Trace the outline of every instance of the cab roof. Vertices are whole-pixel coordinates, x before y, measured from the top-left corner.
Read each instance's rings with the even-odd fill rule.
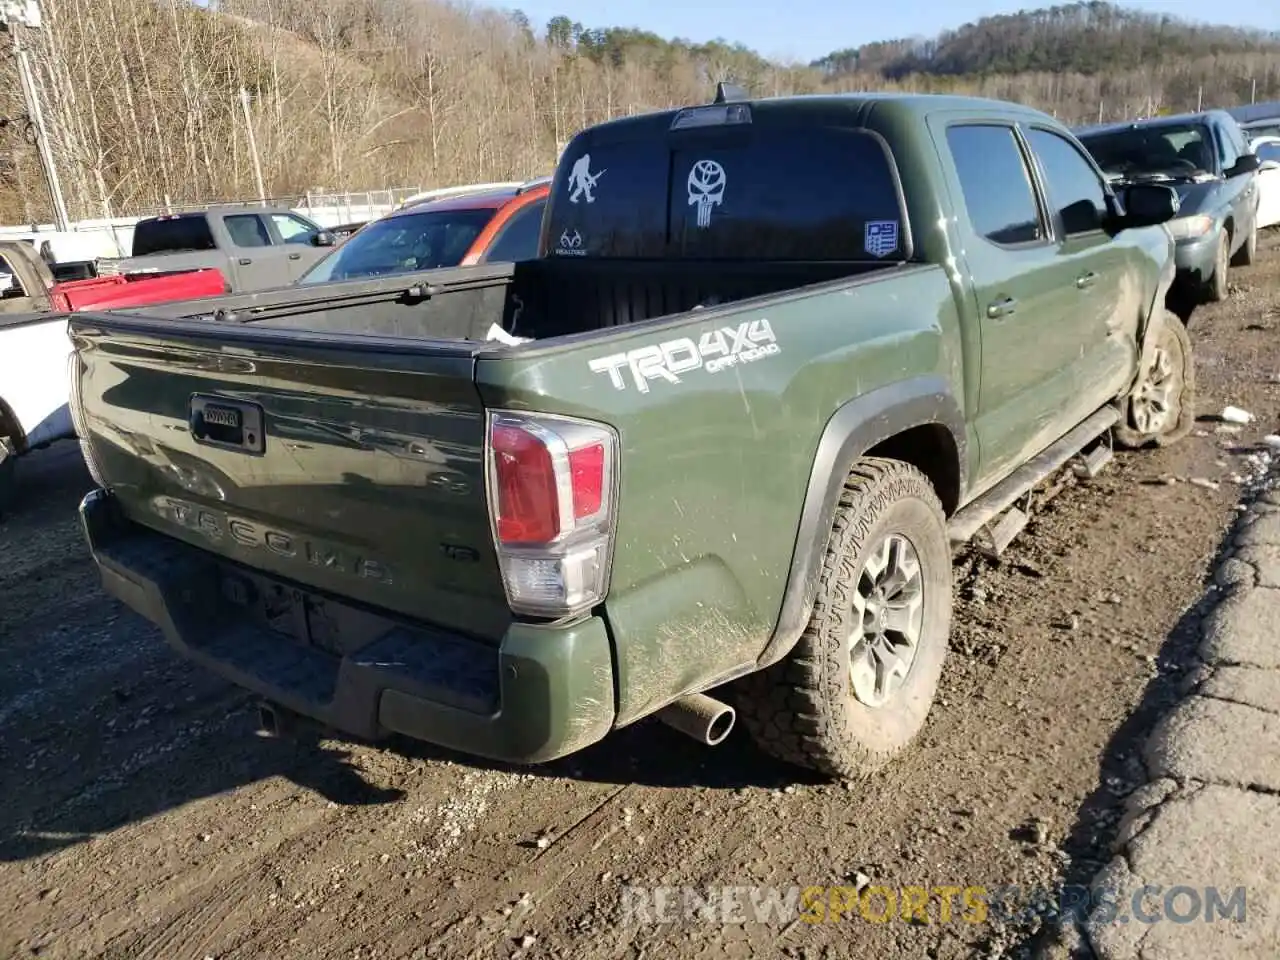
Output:
[[[988,98],[943,94],[911,94],[880,92],[861,92],[842,94],[816,94],[761,98],[733,98],[615,119],[588,128],[578,135],[592,141],[598,132],[607,136],[667,130],[680,113],[744,105],[751,111],[753,119],[787,122],[793,120],[827,123],[866,125],[874,113],[877,117],[892,116],[904,119],[921,118],[941,110],[958,112],[997,113],[1061,126],[1060,122],[1048,114],[1020,104]]]
[[[385,218],[392,219],[411,214],[426,212],[446,212],[480,210],[498,210],[510,202],[526,196],[535,196],[548,193],[550,177],[526,184],[520,187],[493,189],[432,200],[428,199],[393,212]]]

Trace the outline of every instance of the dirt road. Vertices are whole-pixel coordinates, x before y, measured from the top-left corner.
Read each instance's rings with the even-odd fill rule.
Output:
[[[1048,883],[1090,876],[1112,837],[1120,801],[1138,775],[1133,748],[1180,675],[1179,633],[1236,502],[1248,451],[1280,418],[1280,235],[1264,237],[1262,264],[1236,273],[1233,299],[1193,316],[1203,415],[1233,403],[1257,414],[1260,422],[1229,434],[1207,419],[1186,443],[1165,451],[1126,455],[1092,483],[1071,483],[1045,507],[1000,565],[960,560],[956,629],[940,703],[916,749],[873,781],[848,786],[802,782],[754,753],[743,734],[707,750],[663,727],[645,722],[570,760],[535,770],[506,770],[405,742],[377,748],[331,740],[295,743],[258,739],[246,696],[174,657],[150,627],[101,593],[79,538],[74,507],[89,483],[72,444],[22,463],[22,502],[0,532],[0,957],[240,958],[877,956],[883,958],[1011,956],[1027,951],[1035,922],[868,922],[641,923],[623,918],[623,886],[778,887],[854,884],[858,874],[890,888]]]

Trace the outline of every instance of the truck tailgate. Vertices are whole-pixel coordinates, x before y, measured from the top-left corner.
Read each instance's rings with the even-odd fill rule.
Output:
[[[217,269],[201,269],[195,271],[154,276],[148,275],[112,276],[65,282],[54,285],[50,292],[61,309],[78,312],[91,310],[120,309],[167,301],[177,301],[216,296],[227,293],[229,288],[221,271]]]
[[[474,383],[474,343],[334,337],[269,328],[79,314],[70,323],[76,347],[80,426],[96,469],[128,520],[294,583],[496,642],[511,621],[499,573],[486,504],[483,451],[486,418]]]

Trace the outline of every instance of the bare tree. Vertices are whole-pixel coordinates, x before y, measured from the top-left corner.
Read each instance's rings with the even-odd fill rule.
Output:
[[[173,203],[194,203],[243,196],[254,179],[238,90],[251,91],[251,121],[269,195],[292,196],[318,186],[359,189],[445,185],[544,173],[576,130],[611,117],[707,100],[715,80],[732,79],[763,95],[850,90],[944,91],[1007,98],[1045,109],[1069,124],[1150,112],[1280,98],[1280,41],[1227,28],[1190,28],[1104,4],[1066,6],[985,20],[927,41],[892,41],[836,52],[810,65],[773,63],[736,44],[669,41],[635,29],[591,28],[557,16],[540,32],[521,14],[435,0],[225,0],[201,6],[186,0],[41,0],[46,25],[32,37],[37,81],[72,218],[152,211]],[[39,169],[10,62],[0,57],[0,222],[49,220]]]

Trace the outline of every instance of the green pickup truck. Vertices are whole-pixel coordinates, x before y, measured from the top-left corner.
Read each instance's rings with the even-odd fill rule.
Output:
[[[836,777],[870,772],[905,748],[926,721],[949,642],[954,549],[969,541],[997,554],[1026,522],[1029,490],[1062,467],[1096,473],[1118,445],[1167,444],[1192,425],[1193,365],[1185,329],[1161,307],[1174,273],[1171,188],[1140,183],[1115,196],[1078,142],[1050,116],[1004,102],[932,96],[830,96],[752,100],[723,88],[714,103],[606,122],[573,138],[555,175],[537,260],[222,297],[70,321],[75,350],[73,412],[97,488],[81,504],[83,527],[107,590],[159,626],[178,651],[260,696],[268,733],[305,718],[369,739],[396,733],[502,761],[540,762],[570,754],[650,714],[708,744],[721,741],[739,716],[766,751]]]

